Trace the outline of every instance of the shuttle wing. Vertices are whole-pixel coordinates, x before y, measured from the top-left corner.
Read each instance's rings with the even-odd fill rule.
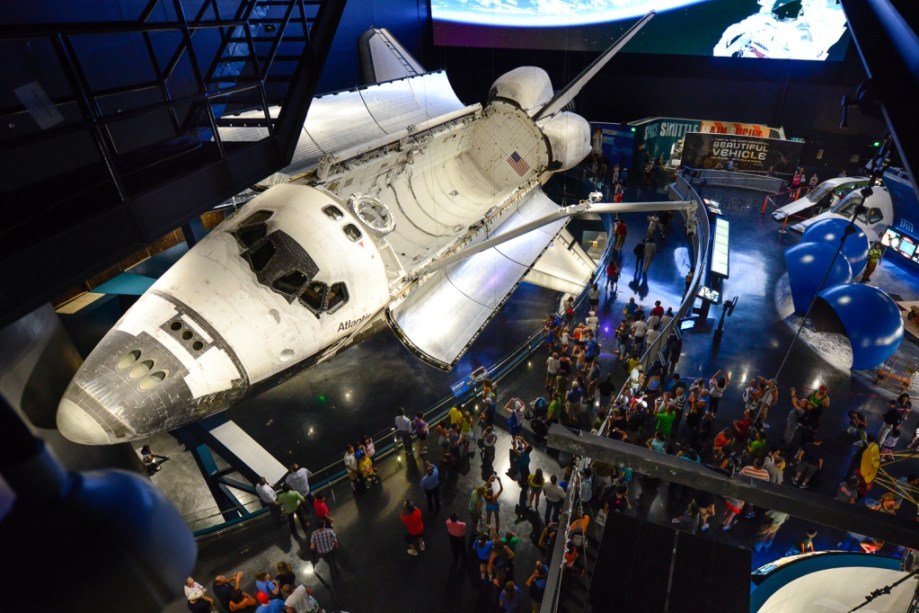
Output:
[[[561,219],[436,271],[419,287],[402,300],[389,305],[387,312],[389,323],[401,341],[418,357],[435,366],[445,370],[453,367],[554,239],[567,223],[567,219]],[[525,197],[516,211],[491,234],[497,236],[555,210],[559,207],[537,187]]]
[[[596,267],[596,263],[584,250],[576,240],[566,229],[562,229],[556,238],[550,245],[523,279],[527,282],[560,292],[578,295],[582,290]]]

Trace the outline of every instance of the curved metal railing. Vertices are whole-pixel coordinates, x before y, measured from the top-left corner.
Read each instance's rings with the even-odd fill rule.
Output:
[[[691,200],[697,204],[693,215],[683,214],[687,227],[696,229],[687,233],[695,253],[695,272],[682,302],[672,321],[663,329],[658,337],[646,349],[640,359],[646,371],[655,359],[661,359],[661,349],[672,332],[679,334],[679,325],[695,302],[695,297],[699,287],[705,277],[711,230],[704,202],[688,180],[679,174],[671,188],[671,197],[676,200]],[[559,608],[564,578],[563,556],[568,534],[568,524],[563,529],[560,525],[549,566],[550,569],[540,613],[554,613]],[[571,518],[570,512],[578,502],[579,491],[577,487],[578,479],[574,478],[569,486],[569,492],[575,493],[566,497],[561,517]],[[605,435],[608,422],[604,420],[597,431],[597,435]],[[581,458],[579,469],[589,466],[593,461],[589,458]],[[622,397],[629,382],[628,378],[618,392],[617,398]],[[585,535],[584,544],[586,549],[587,540]],[[578,475],[577,469],[572,475]]]

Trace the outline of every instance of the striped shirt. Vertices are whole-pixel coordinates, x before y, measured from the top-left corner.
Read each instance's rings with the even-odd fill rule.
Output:
[[[740,474],[746,476],[766,481],[770,481],[770,476],[768,471],[763,468],[756,468],[752,465],[747,465],[740,470]]]
[[[336,536],[333,530],[328,528],[315,530],[311,536],[311,544],[315,549],[318,554],[325,554],[330,552],[334,549],[334,545],[336,540]]]

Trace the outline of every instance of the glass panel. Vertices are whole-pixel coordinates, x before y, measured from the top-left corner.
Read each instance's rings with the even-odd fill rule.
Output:
[[[234,232],[234,235],[241,244],[245,247],[250,247],[266,235],[267,227],[264,223],[256,224],[256,225],[241,227]]]
[[[263,222],[269,219],[273,215],[272,211],[265,210],[261,210],[254,213],[244,220],[240,225],[243,226],[247,226]]]
[[[362,238],[362,234],[358,228],[352,224],[348,224],[343,227],[343,230],[348,238],[353,242],[357,242]]]
[[[272,285],[275,290],[288,295],[296,296],[307,282],[308,278],[302,272],[295,270],[280,277],[274,281]]]
[[[252,268],[255,272],[259,272],[263,270],[274,255],[276,251],[273,244],[270,240],[262,243],[245,254],[250,263]]]
[[[301,302],[311,310],[317,313],[321,310],[327,288],[325,284],[321,282],[313,282],[308,285],[301,295]]]
[[[346,286],[344,283],[335,283],[329,288],[328,301],[326,309],[329,312],[333,312],[348,301],[348,294]]]
[[[343,214],[340,209],[332,205],[328,205],[322,209],[323,213],[327,215],[331,219],[337,221],[343,218]]]

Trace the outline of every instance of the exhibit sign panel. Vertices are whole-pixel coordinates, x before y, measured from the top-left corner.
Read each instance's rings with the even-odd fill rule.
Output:
[[[731,161],[736,170],[755,173],[766,173],[771,172],[778,176],[791,174],[798,165],[804,146],[804,142],[737,135],[731,135],[690,132],[685,135],[681,159],[681,163],[684,167],[709,169],[728,168]]]
[[[595,122],[590,122],[592,151],[606,159],[610,168],[617,164],[622,168],[631,168],[635,147],[635,133],[632,127],[626,124]]]

